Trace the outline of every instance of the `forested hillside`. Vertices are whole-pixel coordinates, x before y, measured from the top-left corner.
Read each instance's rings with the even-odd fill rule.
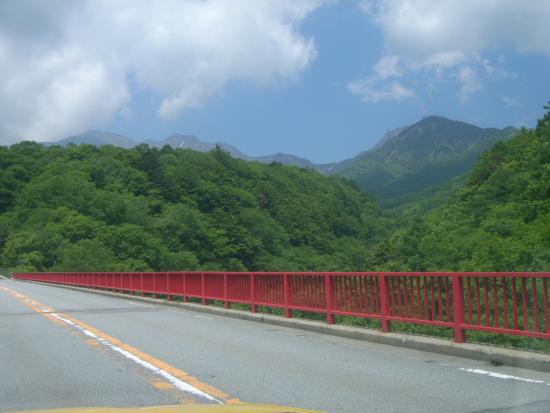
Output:
[[[479,159],[471,174],[457,177],[448,185],[435,186],[405,198],[405,205],[413,212],[397,215],[378,210],[372,198],[341,177],[322,175],[312,170],[273,163],[269,165],[239,160],[219,149],[206,153],[166,146],[160,149],[143,145],[130,149],[109,146],[75,145],[46,147],[29,141],[0,149],[0,237],[1,267],[20,270],[156,270],[206,269],[243,270],[429,270],[492,271],[548,270],[550,264],[550,114],[546,114],[534,130],[523,129],[513,140],[499,142]],[[442,207],[426,215],[417,212],[430,209],[435,200]],[[457,186],[461,188],[447,201]]]
[[[388,133],[376,146],[352,159],[336,165],[334,173],[350,178],[364,190],[373,194],[382,205],[389,207],[402,206],[411,202],[410,197],[414,197],[426,190],[434,192],[434,188],[443,187],[433,199],[437,202],[437,196],[446,200],[445,194],[458,188],[457,179],[470,172],[479,155],[493,146],[496,142],[512,138],[518,131],[514,128],[497,129],[493,128],[482,128],[463,122],[456,121],[437,116],[429,116],[414,124]]]
[[[490,152],[483,154],[466,183],[453,197],[445,207],[431,214],[425,219],[418,219],[407,228],[398,231],[380,247],[388,258],[383,266],[392,269],[423,270],[504,271],[548,271],[550,267],[550,112],[548,112],[534,130],[522,130],[520,135],[510,141],[497,143]]]
[[[143,145],[130,149],[107,146],[75,145],[46,147],[34,143],[25,142],[9,147],[0,147],[0,250],[3,267],[19,270],[186,270],[199,269],[247,270],[363,270],[372,266],[373,246],[383,238],[382,225],[372,200],[342,178],[323,176],[313,171],[274,163],[270,165],[241,161],[218,149],[208,153],[164,147],[160,150]]]

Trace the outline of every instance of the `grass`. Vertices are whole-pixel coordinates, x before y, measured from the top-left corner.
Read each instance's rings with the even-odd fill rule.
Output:
[[[512,348],[545,353],[550,354],[550,340],[520,336],[474,331],[466,331],[467,342],[508,348]],[[434,337],[450,340],[452,340],[454,335],[453,329],[444,327],[410,323],[392,322],[392,332]],[[336,315],[334,323],[349,326],[379,330],[381,326],[379,319],[373,319]],[[318,313],[293,310],[292,317],[321,322],[326,322],[326,315]],[[258,313],[280,316],[284,316],[284,310],[281,308],[265,306],[257,306]],[[231,308],[236,310],[247,311],[251,311],[251,305],[247,304],[232,303]],[[220,300],[208,300],[208,305],[220,308],[224,308],[224,302]],[[196,303],[202,303],[201,298],[189,298],[187,302]],[[172,301],[183,301],[183,297],[171,296]],[[158,298],[166,298],[166,295],[157,295]],[[145,294],[146,297],[152,297],[152,294]]]
[[[550,353],[550,340],[511,335],[472,331],[466,331],[467,342],[508,348],[512,348],[546,353]],[[454,338],[454,330],[450,328],[435,326],[410,323],[392,322],[392,332],[434,337],[450,340]],[[379,330],[381,326],[379,320],[356,317],[343,316],[335,315],[335,323],[345,325],[356,327],[374,329]],[[293,310],[292,316],[298,318],[321,322],[326,322],[326,316],[323,314]],[[283,316],[285,311],[281,308],[277,308],[264,306],[258,306],[258,312],[260,313]],[[233,304],[231,308],[242,310],[250,310],[250,305],[237,304]],[[219,301],[214,305],[223,307],[223,302]]]

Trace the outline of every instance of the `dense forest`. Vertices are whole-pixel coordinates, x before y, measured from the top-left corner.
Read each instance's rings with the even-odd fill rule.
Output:
[[[400,228],[382,244],[387,258],[384,268],[424,271],[429,270],[473,271],[547,271],[550,267],[550,112],[548,112],[533,130],[524,129],[518,136],[509,141],[496,143],[492,149],[482,155],[464,185],[457,191],[446,205],[425,217],[416,217],[404,228]]]
[[[313,171],[274,163],[267,165],[237,160],[219,149],[204,154],[183,148],[175,150],[168,146],[158,149],[142,145],[130,150],[108,146],[79,145],[45,147],[36,143],[24,142],[8,147],[0,147],[0,246],[3,267],[20,271],[67,270],[115,270],[124,271],[216,269],[233,270],[362,270],[370,267],[374,258],[374,247],[385,235],[383,222],[372,199],[343,178],[323,176]]]
[[[509,140],[519,133],[517,128],[509,127],[503,129],[483,128],[464,122],[449,119],[439,116],[429,116],[411,125],[388,132],[375,146],[352,159],[340,163],[335,166],[335,173],[353,180],[359,187],[375,196],[384,208],[407,205],[407,198],[421,196],[425,198],[427,192],[433,192],[439,188],[445,187],[444,191],[437,191],[441,197],[448,187],[455,190],[459,187],[456,183],[456,178],[468,174],[471,170],[480,154],[490,149],[496,142]]]
[[[274,163],[268,165],[236,159],[218,148],[207,153],[165,146],[159,150],[143,144],[129,150],[110,146],[77,145],[45,147],[37,143],[25,142],[0,149],[0,238],[1,266],[10,270],[29,271],[56,270],[193,270],[197,269],[252,270],[418,270],[502,271],[547,270],[550,266],[550,115],[549,111],[534,129],[523,129],[514,139],[499,142],[481,156],[470,174],[456,178],[445,193],[437,185],[406,199],[406,212],[395,207],[390,211],[380,209],[374,200],[350,181],[338,176],[324,176],[312,170]],[[438,202],[442,206],[433,210],[426,202]]]

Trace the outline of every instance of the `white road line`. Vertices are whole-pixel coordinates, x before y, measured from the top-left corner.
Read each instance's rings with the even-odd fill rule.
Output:
[[[542,380],[538,380],[514,376],[501,373],[487,371],[479,369],[463,368],[459,368],[458,370],[476,374],[483,375],[495,378],[518,381],[529,383],[538,384],[546,384],[550,387],[550,383],[546,383]]]
[[[210,320],[213,321],[214,319],[212,318],[200,315],[193,315],[193,317],[197,318]]]
[[[54,313],[49,313],[55,318],[79,330],[87,336],[97,341],[106,347],[118,353],[153,372],[155,374],[162,376],[177,388],[183,391],[188,392],[215,402],[222,404],[223,402],[206,393],[186,382],[176,377],[164,370],[155,366],[139,357],[100,337],[83,327]],[[45,312],[49,312],[47,309]]]
[[[107,340],[100,337],[91,331],[82,326],[55,313],[33,300],[27,298],[14,291],[2,287],[2,289],[8,292],[12,292],[18,298],[36,307],[42,312],[46,313],[64,323],[80,331],[87,336],[95,340],[104,346],[120,354],[156,374],[161,376],[167,380],[178,389],[207,399],[223,405],[221,400],[217,399],[209,394],[204,392],[183,380],[176,377],[170,373],[150,363],[136,355],[118,346]]]

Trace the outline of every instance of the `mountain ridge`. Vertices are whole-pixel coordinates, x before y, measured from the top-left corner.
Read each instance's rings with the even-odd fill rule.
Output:
[[[373,194],[382,204],[394,205],[411,198],[410,194],[421,193],[432,186],[446,186],[445,182],[459,182],[454,178],[469,173],[479,155],[492,147],[497,141],[508,140],[519,131],[514,128],[483,128],[461,121],[453,120],[442,116],[430,115],[410,125],[388,130],[376,144],[352,158],[332,163],[319,164],[291,154],[281,153],[259,156],[249,156],[234,146],[220,141],[212,143],[203,141],[194,135],[175,133],[162,140],[157,141],[148,139],[139,142],[120,134],[98,131],[91,131],[55,142],[46,143],[46,145],[80,143],[99,145],[111,144],[127,148],[141,144],[159,148],[168,145],[174,148],[186,148],[201,152],[207,152],[219,147],[234,158],[268,164],[275,162],[314,170],[325,175],[341,175],[353,181],[362,189]]]
[[[488,150],[498,141],[511,139],[519,131],[511,126],[502,129],[492,128],[482,128],[465,122],[452,120],[441,116],[432,115],[406,127],[388,131],[378,144],[356,156],[339,164],[335,172],[354,181],[363,189],[373,193],[377,198],[387,200],[393,198],[399,198],[410,193],[424,190],[430,186],[469,172],[480,154]]]
[[[146,144],[152,147],[161,148],[166,145],[168,145],[175,149],[178,148],[189,149],[201,152],[207,152],[213,150],[218,147],[238,159],[249,161],[254,161],[265,163],[279,162],[285,164],[313,169],[323,173],[326,167],[334,164],[317,164],[306,159],[295,155],[278,152],[274,154],[258,156],[251,156],[244,153],[234,146],[225,142],[217,141],[213,143],[203,141],[194,135],[188,135],[179,133],[175,133],[162,140],[156,140],[148,139],[137,141],[123,135],[109,132],[92,130],[78,135],[74,135],[57,141],[41,142],[46,146],[60,145],[65,146],[71,144],[89,144],[97,146],[110,145],[126,148],[130,148],[142,144]]]

